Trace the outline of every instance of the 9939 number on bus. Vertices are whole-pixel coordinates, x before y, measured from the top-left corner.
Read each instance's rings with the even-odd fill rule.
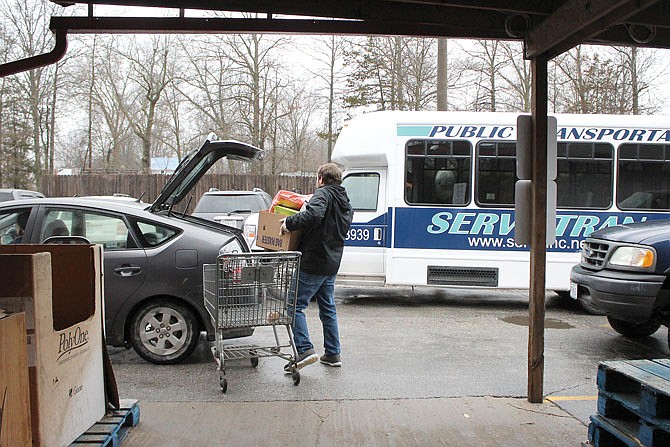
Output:
[[[357,228],[351,228],[347,234],[346,240],[355,241],[366,241],[370,239],[370,230],[366,228],[367,229]]]

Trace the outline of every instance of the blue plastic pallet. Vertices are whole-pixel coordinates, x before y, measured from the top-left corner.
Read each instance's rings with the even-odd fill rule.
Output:
[[[104,417],[83,434],[76,439],[70,446],[72,447],[81,446],[119,447],[121,443],[127,434],[127,430],[137,425],[140,419],[140,413],[138,401],[130,399],[120,399],[120,409],[111,411]]]
[[[643,444],[635,437],[628,433],[628,429],[621,424],[597,415],[592,415],[590,418],[591,422],[588,427],[588,437],[590,444],[596,447],[643,447]]]
[[[609,400],[617,400],[626,408],[638,414],[648,421],[670,431],[670,360],[666,359],[650,360],[615,361],[601,362],[598,368],[597,379],[599,394],[603,396],[603,404]],[[599,414],[601,409],[601,402],[599,398]]]
[[[670,360],[665,359],[649,360],[609,361],[600,363],[597,374],[598,396],[598,415],[591,416],[588,432],[590,444],[599,447],[670,447]]]

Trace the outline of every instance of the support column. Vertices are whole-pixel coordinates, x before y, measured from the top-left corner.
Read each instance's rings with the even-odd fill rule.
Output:
[[[528,370],[528,401],[532,403],[541,403],[543,399],[544,341],[545,295],[546,257],[546,217],[547,195],[547,62],[546,56],[537,56],[531,60],[532,76],[532,129],[531,202],[530,270],[529,309]]]

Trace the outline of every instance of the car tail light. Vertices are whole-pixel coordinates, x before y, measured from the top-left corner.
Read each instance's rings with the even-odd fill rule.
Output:
[[[256,237],[256,229],[257,229],[256,225],[250,224],[245,224],[244,226],[243,233],[245,238],[250,245]]]

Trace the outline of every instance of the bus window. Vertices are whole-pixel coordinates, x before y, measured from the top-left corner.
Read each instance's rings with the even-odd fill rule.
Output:
[[[405,181],[405,201],[410,204],[466,205],[470,200],[470,169],[472,149],[469,141],[451,140],[410,140],[406,146]]]
[[[613,195],[612,191],[613,177],[613,148],[610,144],[602,143],[574,143],[558,142],[557,147],[557,207],[562,208],[596,208],[605,209],[611,207]]]
[[[477,204],[483,206],[513,206],[516,177],[516,142],[500,142],[482,141],[477,144],[477,167],[475,184]]]
[[[346,190],[352,207],[354,211],[376,211],[379,191],[379,186],[380,178],[378,173],[356,173],[349,175],[342,180],[342,185]]]
[[[670,210],[670,145],[634,144],[629,143],[619,146],[617,198],[617,204],[620,209],[624,210],[628,209],[633,210],[641,209],[650,210]]]

